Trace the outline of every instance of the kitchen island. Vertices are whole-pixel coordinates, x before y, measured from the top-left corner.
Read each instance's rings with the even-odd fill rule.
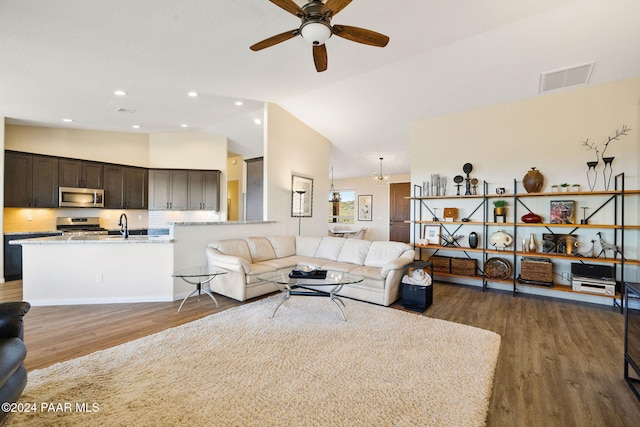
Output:
[[[176,289],[172,275],[174,268],[174,251],[173,238],[166,236],[130,236],[126,239],[120,236],[55,236],[14,241],[10,243],[23,245],[23,299],[35,306],[164,301],[172,301],[179,298],[181,294],[188,290],[181,286]]]

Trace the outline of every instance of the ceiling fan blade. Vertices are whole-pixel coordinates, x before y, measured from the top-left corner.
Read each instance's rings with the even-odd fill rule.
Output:
[[[294,15],[302,17],[307,15],[306,14],[303,9],[299,6],[292,0],[269,0],[274,4],[278,6],[288,12]]]
[[[249,47],[253,51],[258,51],[275,45],[290,39],[298,35],[300,30],[295,29],[270,37]]]
[[[313,46],[313,54],[314,62],[317,72],[324,72],[327,68],[328,62],[326,46],[325,44],[320,44],[322,45]]]
[[[343,9],[350,4],[352,0],[327,0],[323,9],[323,13],[330,9],[331,13],[331,16],[335,16],[337,14]]]
[[[341,25],[333,25],[332,33],[338,36],[352,41],[378,47],[383,47],[387,45],[389,41],[389,37],[385,35],[369,30],[357,27]]]

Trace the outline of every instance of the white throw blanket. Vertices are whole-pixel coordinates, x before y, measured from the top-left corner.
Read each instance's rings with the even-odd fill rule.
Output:
[[[402,283],[414,285],[425,286],[431,286],[432,282],[431,276],[425,273],[423,269],[416,269],[411,272],[411,275],[403,275]]]

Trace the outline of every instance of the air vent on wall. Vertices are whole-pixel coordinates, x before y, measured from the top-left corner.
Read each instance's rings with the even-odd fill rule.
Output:
[[[579,65],[541,73],[540,86],[540,93],[552,91],[568,87],[587,84],[590,78],[595,62],[592,62],[587,64]]]
[[[135,113],[136,110],[132,109],[121,108],[117,108],[116,111],[116,112],[123,113],[128,113],[130,114]]]

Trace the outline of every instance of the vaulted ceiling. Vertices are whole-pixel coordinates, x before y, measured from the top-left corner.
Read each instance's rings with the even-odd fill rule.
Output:
[[[249,46],[272,35],[297,28],[301,21],[267,0],[1,0],[0,5],[0,116],[6,116],[9,123],[146,133],[192,131],[214,132],[230,137],[229,150],[250,157],[262,155],[262,125],[256,125],[253,119],[262,119],[264,101],[280,105],[331,141],[331,160],[337,178],[370,174],[378,170],[380,157],[384,157],[384,169],[392,174],[409,172],[411,121],[539,96],[540,73],[595,61],[589,86],[640,76],[640,55],[636,46],[640,38],[640,0],[401,0],[353,0],[331,23],[367,28],[390,36],[390,42],[385,49],[363,45],[334,36],[327,41],[328,71],[315,72],[311,47],[300,36],[259,52],[249,51]],[[127,92],[125,96],[114,95],[115,89]],[[186,96],[190,90],[198,93],[197,97]]]

